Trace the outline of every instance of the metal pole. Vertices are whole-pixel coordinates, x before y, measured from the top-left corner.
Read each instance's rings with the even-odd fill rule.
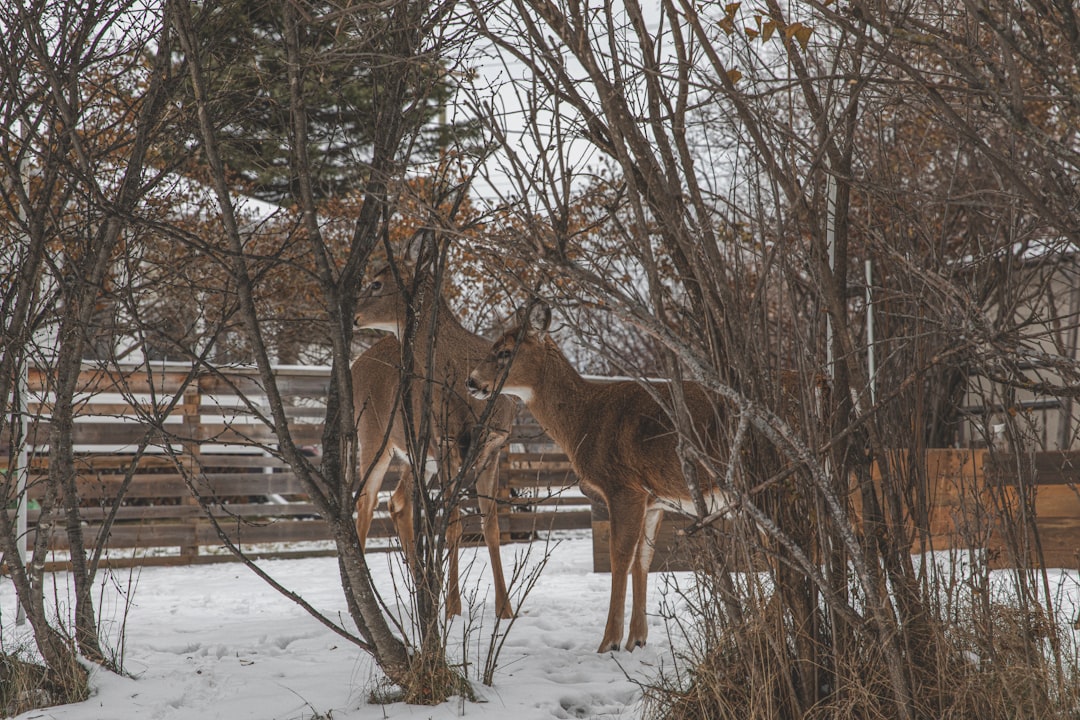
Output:
[[[827,198],[826,235],[829,271],[835,274],[836,232],[836,183],[831,171],[827,176]],[[833,328],[830,314],[826,312],[826,350],[827,372],[830,378],[835,378],[833,351]]]
[[[866,305],[867,347],[870,401],[872,407],[876,402],[876,369],[874,316],[872,302],[872,285],[873,281],[872,266],[872,260],[868,258],[864,262],[866,283],[865,299]]]
[[[20,432],[20,441],[15,471],[17,492],[16,503],[16,529],[18,553],[22,567],[26,568],[27,558],[27,550],[26,546],[28,531],[27,511],[28,513],[27,480],[29,472],[29,420],[28,405],[29,391],[28,382],[29,364],[24,362],[20,368],[17,389],[16,408],[19,414]],[[23,605],[20,601],[17,606],[16,624],[21,626],[27,621]]]
[[[27,487],[27,479],[29,471],[29,454],[28,450],[29,428],[28,405],[28,382],[29,364],[24,355],[19,366],[19,378],[16,385],[15,405],[19,416],[19,446],[16,463],[16,528],[18,555],[23,568],[26,568],[27,554],[26,545],[28,532],[27,513],[28,508]],[[20,158],[18,170],[19,180],[29,193],[29,176],[24,160],[24,154],[20,152]],[[22,626],[26,621],[26,613],[20,601],[17,605],[16,624]],[[21,219],[25,219],[23,207],[19,202],[16,212]],[[24,144],[23,129],[20,121],[17,133]]]

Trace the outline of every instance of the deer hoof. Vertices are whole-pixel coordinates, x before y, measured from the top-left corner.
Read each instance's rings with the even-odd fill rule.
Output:
[[[638,639],[628,640],[625,650],[632,651],[638,648],[644,648],[646,644],[646,640],[643,638]]]
[[[601,644],[597,652],[600,653],[615,652],[620,649],[619,645],[619,641],[612,641],[605,640]]]

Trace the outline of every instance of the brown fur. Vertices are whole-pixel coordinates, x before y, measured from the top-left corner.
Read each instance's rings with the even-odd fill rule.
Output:
[[[416,294],[419,325],[415,343],[414,372],[421,376],[430,366],[433,380],[431,410],[432,441],[428,456],[449,462],[448,477],[456,476],[468,447],[474,441],[481,442],[470,481],[475,481],[485,541],[489,551],[499,617],[512,616],[500,557],[497,496],[499,452],[509,434],[514,412],[511,402],[501,398],[494,407],[486,431],[477,425],[487,403],[472,398],[464,389],[468,371],[486,351],[490,343],[462,327],[429,281]],[[367,479],[357,499],[356,529],[362,545],[366,542],[380,487],[394,451],[405,457],[407,449],[402,412],[392,413],[398,400],[402,349],[397,337],[383,338],[353,362],[352,373],[359,447],[360,474]],[[391,331],[405,327],[406,302],[388,266],[376,269],[368,286],[360,292],[354,320],[359,327],[377,327]],[[390,512],[408,560],[414,562],[412,491],[415,472],[405,473],[391,497]],[[447,582],[447,613],[461,613],[457,557],[461,532],[457,508],[453,508],[447,540],[450,558]],[[419,377],[411,389],[415,421],[419,423],[426,383]],[[427,339],[433,323],[437,323],[437,335],[429,357]]]
[[[647,634],[645,607],[647,574],[653,553],[653,544],[664,506],[692,504],[677,450],[677,436],[667,413],[645,387],[635,382],[598,382],[586,380],[574,369],[547,333],[551,311],[534,305],[524,326],[504,333],[470,375],[470,390],[479,397],[487,397],[503,379],[502,392],[530,396],[526,401],[535,418],[568,455],[584,491],[591,497],[599,496],[606,502],[611,520],[611,545],[612,587],[606,629],[598,652],[618,649],[622,637],[627,573],[633,576],[633,605],[626,649],[645,645]],[[683,390],[696,438],[711,455],[717,453],[719,410],[699,386],[687,382]],[[650,388],[661,398],[670,393],[671,385],[657,383]]]

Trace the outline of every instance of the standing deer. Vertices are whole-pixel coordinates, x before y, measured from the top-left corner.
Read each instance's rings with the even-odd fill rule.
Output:
[[[501,562],[497,513],[498,455],[509,433],[515,412],[511,402],[501,399],[493,406],[486,428],[479,425],[486,404],[469,396],[464,385],[470,368],[483,357],[491,342],[464,329],[436,288],[432,277],[421,277],[413,294],[417,326],[413,371],[418,375],[411,389],[414,422],[420,424],[426,384],[422,374],[431,368],[431,400],[429,408],[431,436],[426,467],[404,473],[389,502],[390,512],[408,562],[415,563],[412,493],[416,475],[422,477],[425,487],[436,463],[448,462],[443,476],[455,477],[474,443],[479,443],[470,477],[475,480],[485,542],[489,551],[499,617],[509,618],[512,614]],[[390,331],[395,337],[383,338],[355,360],[351,368],[358,437],[360,470],[367,477],[357,499],[356,531],[364,547],[382,483],[394,452],[408,460],[404,415],[400,405],[401,345],[398,339],[406,323],[407,302],[402,288],[409,285],[410,269],[399,263],[403,282],[399,283],[388,263],[373,269],[370,282],[362,289],[356,305],[355,326]],[[459,615],[461,606],[458,578],[458,549],[461,533],[457,506],[451,509],[447,538],[449,558],[446,613]],[[436,334],[433,344],[428,342],[434,323]]]
[[[618,650],[623,632],[627,573],[633,576],[633,592],[627,651],[645,645],[648,631],[645,612],[647,575],[654,552],[654,542],[665,508],[696,514],[677,452],[677,436],[670,418],[647,388],[635,382],[599,382],[586,380],[575,370],[548,334],[552,311],[544,305],[532,305],[520,324],[496,341],[483,361],[471,372],[467,385],[474,396],[483,399],[495,392],[521,397],[543,429],[565,450],[587,496],[604,499],[610,514],[611,593],[606,628],[598,652]],[[718,440],[722,413],[700,386],[689,382],[682,387],[696,437],[711,455],[719,456]],[[724,492],[715,489],[704,494],[710,513],[732,506]],[[658,383],[650,389],[662,397],[672,386]]]

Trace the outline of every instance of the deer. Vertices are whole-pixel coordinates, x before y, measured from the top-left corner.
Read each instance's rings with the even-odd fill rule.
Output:
[[[627,574],[633,578],[632,607],[626,651],[645,646],[648,630],[645,611],[648,572],[654,553],[655,541],[665,509],[697,515],[677,451],[677,436],[672,420],[657,400],[673,392],[670,383],[652,382],[649,387],[635,381],[603,382],[582,378],[549,335],[551,309],[540,302],[525,309],[516,325],[496,340],[483,360],[471,371],[466,385],[475,398],[483,400],[497,393],[519,397],[553,440],[566,452],[584,493],[595,502],[606,502],[610,517],[611,592],[606,625],[598,653],[619,650],[623,632]],[[707,452],[718,457],[720,424],[724,415],[717,403],[700,385],[687,382],[682,386],[695,437],[703,442]],[[733,507],[733,499],[716,487],[702,492],[709,513],[723,513]]]
[[[485,353],[491,342],[463,327],[429,274],[414,276],[419,271],[406,260],[396,264],[384,262],[369,269],[370,280],[360,291],[354,312],[354,326],[390,332],[352,362],[351,370],[360,470],[366,478],[356,497],[356,532],[364,549],[381,487],[393,455],[408,459],[405,414],[401,407],[402,336],[409,307],[404,289],[413,285],[413,310],[417,322],[412,386],[413,422],[420,423],[426,381],[422,374],[431,369],[430,438],[425,467],[406,470],[392,493],[388,507],[408,565],[416,567],[413,514],[413,485],[418,475],[426,487],[439,463],[447,463],[445,477],[456,477],[471,452],[476,461],[465,478],[475,485],[482,522],[482,533],[489,552],[498,617],[507,618],[513,615],[501,562],[498,517],[498,456],[510,432],[515,413],[512,402],[501,397],[493,404],[486,427],[479,426],[487,404],[472,397],[464,387],[469,370]],[[457,506],[450,509],[447,536],[448,553],[446,615],[461,614],[458,572],[458,554],[461,532]],[[427,342],[433,327],[436,332],[433,343]]]

